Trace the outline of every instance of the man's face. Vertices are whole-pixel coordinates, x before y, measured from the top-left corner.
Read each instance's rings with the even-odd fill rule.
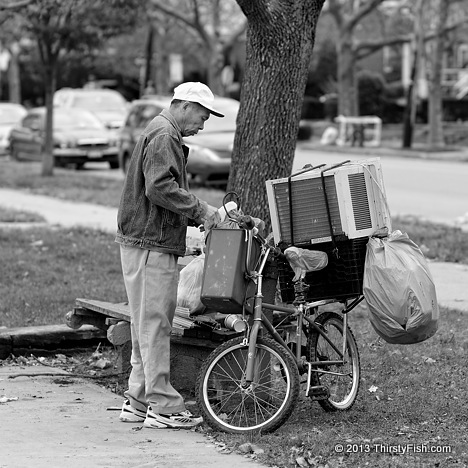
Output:
[[[200,105],[196,103],[186,102],[183,106],[183,117],[180,123],[182,134],[185,137],[194,135],[198,133],[198,131],[203,130],[205,121],[210,117],[210,113],[207,109]]]

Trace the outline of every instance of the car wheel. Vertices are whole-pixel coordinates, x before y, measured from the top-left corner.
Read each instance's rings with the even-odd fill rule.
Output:
[[[117,169],[119,168],[119,164],[118,161],[109,161],[109,165],[111,169]]]
[[[75,170],[82,170],[84,168],[84,164],[86,163],[76,163],[75,166]]]

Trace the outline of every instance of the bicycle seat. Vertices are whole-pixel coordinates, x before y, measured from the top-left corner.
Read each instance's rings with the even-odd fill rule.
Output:
[[[323,269],[328,265],[328,257],[326,253],[321,251],[304,249],[296,247],[290,247],[285,249],[284,253],[295,274],[293,281],[297,281],[305,277],[306,273]]]

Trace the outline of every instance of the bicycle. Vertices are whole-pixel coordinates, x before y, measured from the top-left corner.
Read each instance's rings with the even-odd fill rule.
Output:
[[[347,314],[363,300],[362,294],[349,298],[315,300],[307,303],[306,296],[308,285],[301,276],[294,284],[294,299],[292,307],[263,302],[262,288],[263,274],[267,261],[272,256],[285,260],[285,254],[253,231],[253,224],[248,216],[236,221],[249,238],[245,263],[246,274],[256,285],[252,312],[249,316],[247,305],[243,308],[242,317],[246,325],[243,335],[232,339],[217,347],[207,358],[199,371],[196,387],[197,403],[205,422],[216,430],[233,433],[245,433],[253,431],[261,433],[273,432],[286,422],[293,411],[299,396],[301,383],[305,383],[305,395],[317,401],[325,411],[348,411],[353,405],[359,392],[360,378],[360,364],[358,347],[354,336],[347,323]],[[261,251],[254,269],[249,268],[254,237],[261,244]],[[319,308],[332,303],[341,304],[341,314],[333,311],[319,312]],[[281,318],[275,327],[262,310],[272,311]],[[287,335],[293,329],[295,339],[287,343]],[[304,256],[304,249],[298,250]]]

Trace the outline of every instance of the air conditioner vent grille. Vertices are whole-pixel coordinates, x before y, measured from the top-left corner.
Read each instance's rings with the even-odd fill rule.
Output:
[[[372,227],[372,221],[369,206],[369,202],[367,194],[365,177],[364,173],[356,173],[354,174],[349,174],[348,177],[351,199],[354,216],[355,226],[357,230],[367,229]]]
[[[331,235],[324,193],[321,177],[293,181],[291,185],[292,201],[293,235],[295,245],[310,244],[311,240],[326,237]],[[291,236],[289,190],[288,182],[283,182],[274,185],[274,194],[279,222],[281,240],[287,243],[291,243]],[[325,176],[325,184],[330,211],[333,235],[343,234],[334,176]]]

